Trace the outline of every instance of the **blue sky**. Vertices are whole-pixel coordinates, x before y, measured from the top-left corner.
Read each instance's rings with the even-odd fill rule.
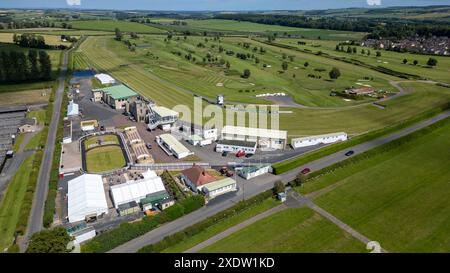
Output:
[[[0,0],[0,8],[69,8],[71,7],[89,9],[128,9],[163,10],[269,10],[284,9],[299,10],[322,9],[352,7],[369,7],[368,2],[380,7],[395,6],[450,5],[450,0]],[[69,5],[68,3],[76,4],[80,3],[82,5]]]

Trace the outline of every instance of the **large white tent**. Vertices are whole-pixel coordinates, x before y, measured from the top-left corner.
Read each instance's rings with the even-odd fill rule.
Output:
[[[106,84],[114,84],[116,82],[114,78],[113,79],[110,75],[102,73],[100,74],[96,74],[95,76],[101,83],[101,84],[105,85]]]
[[[79,105],[75,103],[72,101],[71,100],[68,106],[67,112],[67,116],[75,116],[79,115]]]
[[[119,205],[135,201],[138,203],[149,194],[160,192],[166,190],[162,181],[160,177],[158,177],[154,171],[148,171],[143,174],[143,179],[135,181],[129,181],[125,183],[117,185],[111,186],[111,191],[114,204],[117,209]]]
[[[68,214],[69,222],[71,223],[84,220],[86,216],[94,214],[98,216],[109,213],[101,175],[88,174],[84,174],[68,182]]]

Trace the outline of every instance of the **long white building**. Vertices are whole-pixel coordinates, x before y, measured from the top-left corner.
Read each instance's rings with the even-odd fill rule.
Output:
[[[303,147],[312,146],[320,144],[328,144],[340,141],[345,141],[349,138],[345,132],[338,132],[340,133],[335,133],[320,135],[310,136],[298,138],[295,138],[291,140],[291,145],[294,149]]]
[[[234,126],[226,125],[228,126],[224,126],[221,132],[222,139],[229,140],[236,140],[250,142],[256,142],[258,148],[263,149],[284,149],[286,145],[287,139],[287,131],[268,129],[246,127]]]
[[[162,181],[161,177],[157,176],[154,171],[148,171],[142,174],[144,178],[136,181],[129,181],[123,184],[115,185],[110,188],[113,201],[116,208],[118,208],[120,204],[125,204],[134,201],[137,203],[139,203],[141,199],[146,198],[148,195],[161,192],[167,192]]]

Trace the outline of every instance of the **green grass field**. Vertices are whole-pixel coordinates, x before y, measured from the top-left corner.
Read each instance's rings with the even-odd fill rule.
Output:
[[[418,75],[432,80],[450,83],[450,77],[448,77],[450,70],[450,57],[440,56],[432,56],[439,61],[437,67],[431,68],[427,67],[426,63],[431,56],[407,53],[400,53],[392,51],[382,50],[377,50],[372,48],[357,46],[350,46],[357,48],[357,54],[343,52],[334,50],[339,41],[326,41],[298,39],[277,39],[276,42],[279,43],[297,47],[303,50],[310,50],[313,54],[321,51],[330,55],[340,57],[344,57],[348,59],[353,59],[375,66],[380,66],[404,73]],[[376,57],[376,51],[381,51],[381,57]],[[298,41],[306,42],[306,45],[298,45]],[[371,56],[367,55],[367,50],[371,50]],[[404,59],[408,60],[408,64],[403,64]],[[414,60],[418,61],[417,65],[413,64]],[[364,48],[365,54],[360,53]],[[346,50],[348,46],[344,46],[344,50]]]
[[[253,206],[249,208],[244,211],[217,223],[215,225],[211,226],[199,233],[187,239],[182,241],[175,245],[164,250],[163,253],[180,253],[202,242],[223,231],[256,215],[264,211],[274,207],[280,203],[272,198],[268,199],[261,203]]]
[[[301,208],[297,209],[288,209],[263,219],[201,250],[201,252],[249,252],[264,253],[281,252],[283,253],[294,252],[367,252],[364,245],[340,229],[332,223],[325,219],[308,208]]]
[[[90,20],[86,21],[71,21],[72,27],[74,29],[88,30],[107,31],[114,31],[117,27],[123,32],[151,33],[163,33],[163,31],[157,28],[138,23],[121,21],[105,20]]]
[[[450,252],[450,239],[448,227],[450,223],[450,202],[448,198],[450,191],[450,156],[448,148],[450,147],[450,125],[447,121],[446,125],[399,147],[353,164],[336,170],[305,185],[303,192],[314,192],[321,189],[325,189],[323,193],[314,199],[317,204],[369,238],[380,242],[381,246],[391,252]],[[329,185],[332,189],[326,190]]]
[[[103,142],[114,142],[115,144],[119,144],[119,141],[117,136],[115,135],[105,135],[101,136],[91,137],[86,140],[85,139],[84,145],[87,150],[88,148],[88,146],[93,144],[97,144],[97,143],[99,140]]]
[[[2,252],[13,243],[14,234],[19,217],[22,201],[26,194],[27,185],[29,181],[34,155],[28,157],[18,169],[16,174],[10,183],[0,204],[0,252]]]
[[[317,29],[311,29],[299,28],[275,25],[268,25],[249,22],[242,22],[231,20],[214,19],[198,20],[190,19],[182,20],[188,24],[184,26],[176,26],[169,24],[177,19],[162,18],[152,19],[152,22],[161,23],[163,26],[154,25],[157,27],[179,31],[184,31],[188,30],[193,31],[200,31],[220,32],[226,34],[270,33],[275,33],[273,32],[282,33],[286,32],[289,34],[299,36],[303,36],[307,38],[316,39],[320,36],[322,39],[345,40],[352,39],[359,40],[366,34],[354,32],[329,30]]]
[[[122,150],[119,146],[104,146],[106,147],[101,147],[88,151],[86,155],[86,159],[87,171],[90,172],[96,173],[114,170],[122,167],[126,164],[124,156]]]
[[[146,83],[148,87],[138,87],[138,79],[122,79],[129,84],[137,86],[137,89],[151,89],[146,92],[154,94],[152,98],[162,104],[166,101],[164,97],[169,95],[168,92],[162,92],[162,85],[175,85],[172,88],[185,93],[193,92],[200,95],[214,99],[217,94],[226,94],[226,99],[232,101],[267,104],[273,102],[269,100],[255,97],[256,94],[284,92],[289,94],[296,102],[310,106],[346,106],[360,103],[360,101],[346,101],[341,98],[329,96],[331,90],[341,91],[359,82],[363,77],[369,77],[374,79],[363,84],[371,84],[374,88],[395,92],[396,90],[387,82],[395,78],[367,69],[362,68],[355,70],[353,65],[331,60],[321,57],[288,50],[282,50],[243,38],[223,38],[220,43],[216,41],[208,41],[206,48],[198,48],[197,44],[204,42],[204,38],[190,37],[186,40],[174,40],[169,43],[164,41],[165,36],[146,36],[140,39],[131,41],[139,45],[143,45],[147,47],[137,48],[135,52],[130,52],[124,44],[107,37],[92,37],[82,44],[74,62],[80,64],[76,67],[85,67],[87,62],[103,70],[111,71],[121,78],[121,71],[127,71],[140,78],[152,78],[155,86],[149,86],[153,83]],[[202,65],[186,60],[184,56],[190,53],[199,63],[208,53],[231,63],[231,74],[222,66],[211,64]],[[221,45],[226,50],[253,55],[261,61],[258,65],[253,59],[243,60],[218,52]],[[343,76],[334,82],[329,80],[328,72],[334,66],[339,67]],[[293,61],[286,60],[289,64],[288,71],[280,73],[283,60],[283,54],[295,56]],[[250,79],[244,79],[239,76],[247,67],[252,73]],[[262,54],[253,51],[254,47],[266,49],[266,53]],[[244,48],[238,44],[251,43],[250,49]],[[311,79],[308,74],[313,74],[323,79]],[[172,107],[177,102],[171,99],[166,100],[172,102]],[[178,101],[185,101],[186,96],[182,96]],[[309,63],[308,67],[304,68],[305,61]],[[323,69],[323,72],[316,72],[315,69]],[[80,61],[80,57],[89,61]],[[139,69],[139,73],[130,70]],[[181,56],[172,53],[180,52]]]
[[[360,134],[394,124],[431,109],[450,100],[450,89],[424,83],[403,83],[402,86],[408,90],[405,95],[384,103],[389,107],[381,109],[368,104],[355,107],[344,107],[346,102],[341,99],[329,97],[329,90],[335,86],[345,86],[365,75],[377,77],[371,85],[388,88],[388,81],[400,79],[371,70],[313,55],[285,50],[270,46],[264,46],[268,52],[263,60],[274,65],[279,64],[282,52],[295,55],[294,61],[300,66],[304,61],[309,61],[311,68],[323,66],[338,66],[347,75],[335,82],[308,80],[299,80],[297,84],[290,83],[286,76],[262,69],[254,69],[252,64],[233,57],[229,58],[232,69],[241,70],[246,67],[252,67],[252,76],[245,83],[237,76],[226,76],[215,68],[199,66],[195,64],[190,64],[182,57],[172,54],[168,49],[159,51],[164,45],[163,37],[148,37],[142,38],[136,42],[150,44],[149,55],[143,52],[146,48],[138,49],[136,53],[129,52],[123,44],[115,41],[110,37],[90,37],[81,45],[79,53],[86,63],[110,74],[114,77],[130,86],[143,95],[154,100],[159,104],[169,107],[182,104],[192,107],[193,96],[189,91],[211,97],[224,92],[227,100],[256,103],[268,103],[267,100],[257,100],[250,94],[257,94],[256,90],[279,90],[283,88],[301,102],[312,105],[335,105],[336,108],[325,109],[321,108],[311,109],[288,108],[284,110],[291,110],[293,114],[281,114],[280,119],[281,129],[289,131],[290,137],[345,131],[351,135]],[[181,43],[176,49],[197,50],[196,43],[200,38],[188,38],[187,42],[172,41],[168,48]],[[237,51],[236,38],[226,38],[222,42],[225,46]],[[215,86],[219,82],[225,82],[225,88]],[[318,90],[306,92],[304,88],[319,88]],[[250,90],[249,94],[238,90]],[[151,54],[158,55],[156,60]],[[297,78],[302,78],[301,73]]]

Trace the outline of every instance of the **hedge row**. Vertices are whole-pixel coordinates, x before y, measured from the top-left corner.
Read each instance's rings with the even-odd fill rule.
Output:
[[[53,218],[55,213],[56,199],[59,177],[60,157],[61,155],[63,135],[64,125],[64,117],[67,110],[68,102],[68,98],[65,92],[63,93],[62,103],[59,121],[58,122],[57,133],[55,141],[55,146],[52,163],[50,175],[49,186],[46,200],[44,206],[43,224],[47,229],[53,222]],[[52,111],[46,115],[52,116]],[[66,84],[67,86],[68,79],[66,79]],[[53,104],[52,106],[52,110],[53,112]]]
[[[186,198],[186,197],[185,193],[181,190],[172,176],[166,169],[162,174],[161,177],[164,182],[165,186],[167,187],[170,194],[177,200],[182,200]]]
[[[385,152],[389,152],[402,146],[422,136],[426,135],[439,128],[446,125],[450,125],[450,118],[446,118],[431,125],[414,132],[405,136],[399,138],[375,148],[354,156],[343,161],[339,162],[327,167],[312,173],[308,177],[308,183],[315,179],[319,177],[332,172],[338,169],[370,158],[374,156]]]
[[[83,252],[97,253],[106,252],[129,241],[138,237],[165,223],[172,221],[182,216],[198,209],[204,206],[205,200],[202,195],[196,195],[187,198],[166,209],[155,216],[146,216],[140,221],[129,223],[129,222],[120,224],[118,227],[97,236],[81,247]]]
[[[351,139],[347,141],[334,144],[307,153],[295,158],[278,163],[273,165],[273,172],[278,175],[296,168],[310,162],[334,153],[359,144],[390,134],[419,122],[437,115],[442,112],[450,109],[450,102],[447,102],[438,107],[428,111],[426,111],[414,117],[391,126],[385,127]]]
[[[146,246],[140,249],[139,252],[144,253],[155,253],[160,252],[168,248],[177,244],[182,241],[199,233],[207,228],[235,215],[240,213],[246,210],[250,207],[259,204],[265,200],[272,197],[272,190],[268,190],[253,197],[247,200],[241,201],[235,205],[210,217],[209,217],[204,220],[189,227],[188,227],[181,231],[171,235],[167,236],[163,239],[157,243]]]

